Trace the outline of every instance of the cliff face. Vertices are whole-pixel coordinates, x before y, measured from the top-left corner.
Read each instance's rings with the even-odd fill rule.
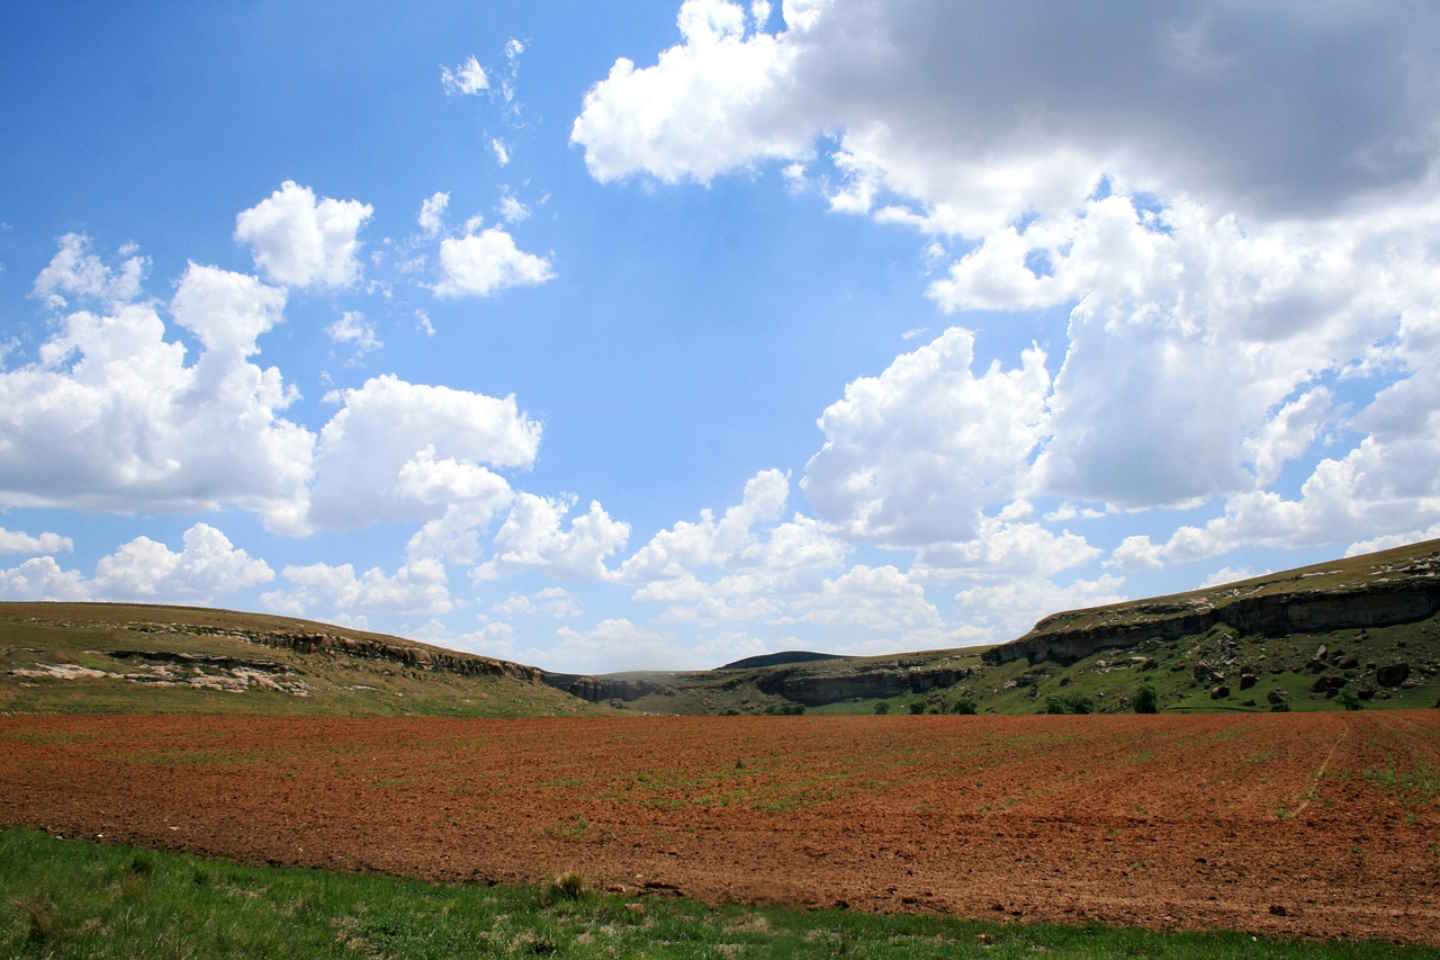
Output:
[[[1043,619],[1025,636],[984,653],[986,663],[1001,664],[1025,658],[1034,664],[1048,659],[1065,665],[1104,649],[1127,648],[1154,637],[1164,641],[1203,632],[1218,624],[1227,625],[1242,633],[1269,636],[1386,626],[1421,621],[1440,611],[1440,555],[1440,550],[1396,567],[1382,566],[1384,574],[1331,587],[1307,588],[1305,578],[1325,576],[1327,572],[1306,573],[1298,570],[1287,582],[1271,582],[1247,589],[1242,585],[1206,593],[1054,615]]]
[[[222,627],[194,624],[132,623],[129,629],[147,633],[174,633],[232,638],[274,648],[287,649],[306,654],[328,654],[392,662],[412,669],[453,673],[466,676],[488,676],[507,677],[531,683],[541,683],[542,677],[539,669],[507,661],[439,649],[411,643],[390,642],[377,638],[355,637],[321,631],[299,632]]]
[[[947,687],[969,677],[969,669],[936,669],[882,669],[819,675],[793,669],[771,671],[759,679],[757,685],[763,691],[808,706],[817,706],[853,699],[885,698],[910,693],[921,693],[940,687]]]

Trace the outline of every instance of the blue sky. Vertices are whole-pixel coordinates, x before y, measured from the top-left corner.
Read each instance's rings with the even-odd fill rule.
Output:
[[[1397,69],[1434,58],[1435,17],[1366,11],[1111,8],[1090,17],[1014,4],[671,1],[623,10],[436,4],[411,14],[380,5],[59,11],[38,5],[6,8],[0,248],[0,596],[198,602],[334,619],[566,670],[701,666],[788,646],[864,653],[1007,640],[1051,610],[1149,594],[1440,534],[1436,164],[1437,71]]]

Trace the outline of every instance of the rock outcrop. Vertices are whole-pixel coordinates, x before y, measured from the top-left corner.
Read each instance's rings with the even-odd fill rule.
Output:
[[[990,664],[1001,664],[1024,658],[1033,664],[1048,660],[1068,664],[1104,649],[1135,647],[1146,640],[1167,641],[1198,634],[1223,623],[1241,633],[1271,636],[1387,626],[1423,620],[1440,612],[1440,540],[1405,548],[1402,558],[1391,558],[1400,550],[1335,563],[1341,566],[1332,570],[1310,568],[1184,595],[1061,613],[1043,619],[1025,636],[987,651],[983,658]],[[1323,648],[1316,658],[1323,670]],[[1370,559],[1369,567],[1356,565]]]

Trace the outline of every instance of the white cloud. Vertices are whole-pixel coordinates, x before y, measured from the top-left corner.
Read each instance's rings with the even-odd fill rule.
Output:
[[[417,224],[427,236],[433,236],[439,233],[444,227],[444,215],[449,203],[450,197],[449,192],[437,192],[423,200],[417,218]]]
[[[491,149],[495,156],[497,163],[502,167],[507,166],[511,160],[509,149],[505,142],[499,138],[492,138],[490,142]]]
[[[475,95],[489,89],[489,78],[475,56],[471,55],[462,63],[454,68],[442,66],[441,71],[442,88],[447,96],[460,95]]]
[[[774,620],[782,624],[805,622],[835,626],[857,626],[873,630],[900,633],[941,625],[942,621],[937,609],[926,599],[923,587],[912,581],[892,564],[875,567],[857,565],[843,575],[823,581],[817,593],[795,597],[790,605],[791,613]]]
[[[414,312],[417,327],[428,337],[434,337],[436,330],[427,311],[417,308]]]
[[[338,391],[335,396],[342,406],[321,431],[316,454],[311,518],[322,527],[352,527],[368,524],[380,518],[417,517],[433,512],[435,507],[454,500],[497,502],[509,493],[507,483],[484,466],[528,468],[535,460],[541,439],[542,425],[521,412],[513,395],[502,398],[447,387],[411,384],[390,374],[369,379],[362,387]]]
[[[372,216],[374,207],[355,200],[322,199],[317,203],[313,189],[287,180],[269,197],[237,215],[234,239],[250,247],[256,267],[272,282],[300,288],[315,286],[332,288],[349,286],[359,278],[361,270],[357,233]]]
[[[512,594],[494,607],[495,612],[504,616],[509,616],[542,614],[555,619],[568,619],[583,615],[583,607],[564,587],[548,587],[536,592],[532,595]]]
[[[1355,542],[1349,545],[1345,552],[1346,557],[1385,550],[1434,539],[1440,539],[1440,522],[1427,528],[1416,529],[1396,534],[1391,534]]]
[[[162,543],[143,536],[135,538],[97,562],[94,591],[112,599],[207,600],[272,581],[275,575],[265,560],[250,557],[245,550],[235,547],[221,531],[205,523],[197,523],[184,532],[180,552],[174,552]]]
[[[0,554],[17,554],[28,555],[51,554],[62,552],[70,552],[73,548],[73,541],[68,537],[51,532],[44,532],[34,535],[19,531],[12,531],[0,526]]]
[[[838,524],[852,535],[899,545],[968,540],[977,534],[981,510],[1010,500],[1024,485],[1028,457],[1045,434],[1045,401],[1050,383],[1044,355],[1037,347],[1024,351],[1021,366],[1007,371],[997,361],[977,377],[973,371],[974,335],[955,326],[927,345],[900,356],[878,377],[861,377],[846,386],[844,398],[827,407],[818,422],[825,435],[824,445],[808,462],[802,485],[822,519]]]
[[[721,566],[757,548],[752,528],[758,523],[771,523],[780,519],[789,494],[789,479],[778,470],[771,469],[759,472],[747,482],[741,503],[727,509],[719,521],[708,508],[701,511],[699,523],[680,521],[670,528],[659,532],[644,546],[622,564],[619,577],[628,582],[643,582],[662,576],[678,576],[699,568]]]
[[[506,222],[512,224],[522,222],[530,217],[530,211],[523,203],[511,195],[505,194],[498,203],[501,216]]]
[[[358,354],[366,353],[380,348],[384,344],[377,337],[375,326],[358,311],[344,311],[341,316],[326,327],[326,333],[335,344],[351,345]]]
[[[1106,574],[1093,579],[1078,579],[1064,586],[1042,578],[1011,578],[977,585],[957,592],[958,618],[987,630],[991,641],[1001,643],[1026,633],[1040,618],[1055,612],[1119,602],[1126,599],[1123,577]]]
[[[1208,576],[1198,584],[1199,588],[1206,588],[1254,578],[1270,571],[1257,571],[1247,568],[1236,568],[1228,566],[1223,566]]]
[[[83,575],[75,571],[64,571],[51,556],[30,558],[14,568],[0,569],[0,597],[11,600],[73,601],[91,599],[90,587]]]
[[[587,512],[570,517],[568,530],[565,523],[575,505],[574,497],[548,498],[529,493],[518,493],[508,515],[495,537],[496,559],[501,565],[548,570],[556,574],[608,579],[613,575],[606,565],[607,558],[624,547],[629,538],[630,524],[612,519],[598,502],[592,501]]]
[[[982,236],[1031,213],[1046,215],[1079,204],[1105,173],[1163,194],[1184,188],[1246,209],[1292,212],[1343,209],[1352,199],[1384,189],[1419,189],[1440,155],[1440,133],[1432,122],[1438,87],[1406,64],[1424,63],[1436,16],[1427,11],[1418,22],[1361,6],[1322,10],[1290,5],[1258,11],[1213,1],[1185,11],[1155,5],[1116,5],[1104,9],[958,8],[945,0],[841,0],[784,4],[785,31],[746,33],[743,11],[734,3],[686,0],[677,17],[681,39],[645,68],[622,56],[588,92],[571,132],[595,178],[605,182],[641,172],[667,182],[710,179],[767,161],[809,161],[824,136],[836,142],[832,157],[849,187],[914,199],[928,229]]]
[[[185,346],[165,340],[166,327],[153,304],[129,304],[103,316],[82,311],[66,316],[39,349],[37,361],[0,374],[0,505],[113,510],[206,510],[235,507],[259,513],[270,528],[295,533],[303,523],[314,440],[311,432],[279,415],[297,396],[274,367],[263,369],[247,360],[258,348],[255,339],[280,321],[285,295],[248,277],[190,264],[169,307],[176,322],[197,334],[203,348],[195,362],[187,364]]]
[[[272,581],[275,575],[267,563],[234,546],[221,531],[205,523],[197,523],[184,532],[179,553],[145,535],[135,538],[98,560],[94,578],[87,578],[77,570],[62,570],[52,556],[36,557],[8,570],[0,569],[0,597],[11,599],[87,600],[91,599],[210,603],[219,597]],[[70,550],[69,538],[61,538],[60,549]]]
[[[352,564],[330,565],[322,563],[286,566],[281,573],[288,587],[261,595],[261,602],[268,609],[296,616],[325,616],[340,611],[352,611],[438,615],[450,612],[454,605],[449,594],[444,567],[434,559],[406,563],[392,575],[375,566],[357,577]]]
[[[440,256],[444,279],[433,288],[436,296],[443,298],[470,296],[487,297],[512,286],[539,286],[555,276],[551,261],[547,258],[519,250],[511,236],[499,226],[461,237],[446,238],[441,243]]]
[[[91,301],[106,307],[114,307],[134,300],[139,294],[143,279],[150,266],[150,259],[138,255],[131,246],[123,247],[120,256],[127,258],[114,270],[91,252],[91,239],[85,234],[70,233],[58,238],[59,249],[47,266],[36,276],[30,296],[45,302],[50,309],[64,309],[71,300]]]

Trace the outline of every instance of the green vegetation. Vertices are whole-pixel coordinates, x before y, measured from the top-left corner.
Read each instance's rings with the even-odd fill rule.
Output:
[[[860,958],[1021,957],[1279,958],[1309,960],[1429,957],[1434,950],[1377,943],[1278,941],[1237,933],[1164,933],[1133,929],[973,922],[932,915],[879,916],[849,911],[709,906],[682,898],[639,897],[594,892],[579,874],[565,873],[545,887],[434,885],[384,876],[244,866],[226,861],[51,838],[31,830],[0,831],[0,955],[18,958],[135,958],[400,957],[420,959],[454,957],[853,957]]]
[[[1154,687],[1143,685],[1136,690],[1134,711],[1138,714],[1154,714],[1158,712],[1158,697]]]

